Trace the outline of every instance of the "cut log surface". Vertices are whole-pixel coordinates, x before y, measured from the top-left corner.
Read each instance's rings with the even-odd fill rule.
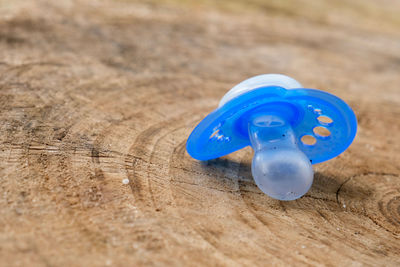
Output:
[[[0,0],[0,266],[7,266],[262,266],[269,265],[400,266],[400,66],[400,5],[398,1],[272,1],[246,0],[218,1],[150,0],[142,1],[124,0],[84,1]],[[352,106],[358,118],[359,126],[357,137],[351,147],[335,159],[314,166],[315,178],[311,190],[300,200],[284,202],[271,199],[257,188],[251,175],[252,149],[246,148],[219,159],[202,162],[193,159],[186,153],[185,142],[194,126],[217,106],[224,93],[242,80],[263,73],[282,73],[291,76],[307,87],[321,89],[339,96]]]

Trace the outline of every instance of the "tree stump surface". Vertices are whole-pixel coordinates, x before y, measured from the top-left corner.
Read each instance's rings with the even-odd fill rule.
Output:
[[[369,0],[317,2],[313,1],[210,1],[156,0],[52,1],[0,0],[0,266],[142,266],[162,265],[203,266],[323,265],[332,266],[400,266],[400,34],[400,2]],[[255,186],[250,169],[252,150],[247,148],[219,159],[203,162],[192,159],[185,151],[186,139],[196,124],[217,106],[224,93],[240,81],[260,73],[282,73],[292,76],[307,87],[325,90],[342,98],[354,108],[359,122],[358,134],[352,146],[337,158],[315,166],[315,179],[311,190],[298,201],[282,202],[269,198]]]

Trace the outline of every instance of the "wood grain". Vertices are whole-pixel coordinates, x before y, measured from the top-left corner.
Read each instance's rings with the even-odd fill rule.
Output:
[[[400,74],[400,23],[398,16],[400,5],[395,1],[335,1],[317,3],[313,1],[240,1],[121,1],[0,1],[0,266],[139,266],[143,265],[214,266],[315,265],[338,266],[400,266]],[[315,166],[316,176],[311,190],[301,200],[282,202],[268,198],[256,186],[249,171],[253,151],[248,148],[216,160],[199,162],[189,157],[185,150],[187,136],[198,122],[218,105],[219,100],[228,89],[242,80],[261,73],[285,73],[311,88],[319,88],[338,95],[353,107],[359,120],[358,136],[352,146],[336,159]]]

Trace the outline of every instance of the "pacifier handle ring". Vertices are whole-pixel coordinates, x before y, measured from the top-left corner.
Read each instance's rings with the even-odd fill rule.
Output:
[[[303,87],[299,82],[292,78],[288,76],[281,74],[263,74],[261,75],[255,76],[244,81],[238,84],[228,91],[221,99],[218,107],[220,107],[234,98],[246,93],[257,88],[269,86],[278,86],[286,89],[290,89],[303,88]]]

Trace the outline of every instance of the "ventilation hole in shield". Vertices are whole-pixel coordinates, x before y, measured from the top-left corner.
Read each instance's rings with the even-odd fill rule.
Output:
[[[314,111],[314,113],[319,114],[323,113],[321,112],[323,111],[319,108],[315,108]]]
[[[302,136],[300,140],[301,140],[301,142],[305,145],[311,146],[315,145],[317,140],[316,139],[314,136],[310,135],[306,135]]]
[[[329,117],[324,115],[320,115],[322,116],[317,117],[318,122],[322,125],[328,126],[332,124],[333,122],[333,120]]]
[[[325,139],[331,136],[331,132],[326,128],[321,126],[318,126],[313,129],[314,134],[319,138]]]

